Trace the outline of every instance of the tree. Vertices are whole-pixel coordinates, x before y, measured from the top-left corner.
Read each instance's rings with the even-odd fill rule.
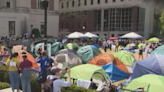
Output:
[[[163,38],[164,34],[164,11],[161,11],[161,14],[159,19],[160,21],[160,33]]]

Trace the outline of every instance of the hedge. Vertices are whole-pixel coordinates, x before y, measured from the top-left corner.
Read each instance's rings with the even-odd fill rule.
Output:
[[[3,89],[9,88],[10,86],[8,83],[4,82],[0,82],[0,90]]]

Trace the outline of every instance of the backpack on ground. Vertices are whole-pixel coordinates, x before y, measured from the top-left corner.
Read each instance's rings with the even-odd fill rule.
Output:
[[[57,80],[57,78],[53,78],[55,79],[50,80],[52,79],[47,79],[45,83],[44,82],[44,87],[43,88],[44,92],[52,92],[53,90],[53,81]]]

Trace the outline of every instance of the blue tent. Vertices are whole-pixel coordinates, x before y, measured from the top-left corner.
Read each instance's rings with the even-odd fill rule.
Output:
[[[108,63],[110,64],[107,64],[100,67],[103,68],[108,75],[109,75],[111,80],[114,82],[124,79],[128,77],[129,77],[130,74],[124,72],[117,68],[113,63]]]
[[[151,74],[164,75],[164,56],[163,55],[159,55],[155,54],[156,55],[152,55],[147,58],[142,60],[135,63],[133,70],[132,79],[137,78],[143,75],[147,74]]]

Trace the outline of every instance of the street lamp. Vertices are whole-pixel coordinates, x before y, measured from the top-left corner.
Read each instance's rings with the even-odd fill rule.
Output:
[[[85,30],[85,26],[81,27],[84,29],[82,30]]]
[[[47,12],[49,1],[50,0],[42,0],[44,11],[45,12],[44,15],[44,36],[46,39],[47,35]]]
[[[44,38],[48,37],[47,36],[47,12],[49,1],[50,0],[42,0],[44,11],[45,12],[44,15]],[[44,50],[47,50],[47,40],[46,38]]]

